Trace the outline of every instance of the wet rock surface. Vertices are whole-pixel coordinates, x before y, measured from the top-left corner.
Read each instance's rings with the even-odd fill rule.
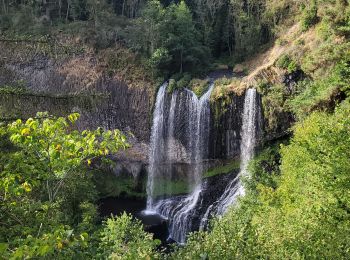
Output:
[[[227,184],[236,177],[239,172],[239,169],[231,172],[227,174],[223,174],[214,176],[209,178],[207,178],[203,181],[202,188],[203,186],[203,191],[201,195],[200,202],[196,208],[195,213],[193,217],[192,224],[192,230],[199,230],[202,219],[206,217],[210,219],[210,218],[214,216],[205,216],[207,209],[220,198],[223,193],[225,189]]]
[[[209,158],[214,159],[230,159],[239,157],[240,151],[241,136],[242,120],[242,116],[244,104],[244,95],[237,95],[231,94],[229,97],[229,102],[220,99],[211,104],[211,125],[210,129],[209,152]],[[263,121],[257,119],[258,129],[262,131],[264,127]],[[259,105],[259,109],[261,106],[261,96],[257,94],[257,102]],[[260,134],[258,142],[262,142],[265,137]],[[263,113],[260,109],[258,118],[263,118]]]

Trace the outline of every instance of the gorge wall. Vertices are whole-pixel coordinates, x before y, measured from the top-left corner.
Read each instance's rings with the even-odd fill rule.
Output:
[[[124,167],[109,169],[116,176],[125,176],[137,184],[137,193],[145,193],[145,183],[151,128],[156,92],[156,87],[147,78],[129,79],[117,72],[111,73],[105,61],[91,51],[60,57],[54,57],[48,54],[43,54],[32,46],[20,43],[15,47],[0,42],[1,48],[5,51],[0,54],[0,87],[6,85],[19,85],[26,90],[22,93],[0,93],[0,117],[10,120],[16,118],[27,118],[34,115],[38,111],[47,111],[52,115],[63,116],[73,112],[79,112],[81,117],[76,126],[80,129],[102,127],[108,129],[118,128],[127,133],[130,132],[136,137],[131,139],[132,148],[117,155],[115,161]],[[244,102],[244,91],[231,92],[220,98],[210,100],[210,121],[208,147],[208,159],[205,166],[206,169],[220,165],[228,160],[239,160],[241,139],[242,117]],[[185,177],[189,169],[186,163],[189,159],[188,135],[183,131],[172,133],[175,137],[172,149],[172,160],[177,163],[171,166]],[[185,113],[188,96],[186,90],[178,91],[175,107],[181,117],[176,119],[178,129],[182,129],[190,116]],[[284,134],[289,127],[291,121],[282,114],[280,122],[275,128],[273,136],[265,134],[256,142],[261,143]],[[215,185],[207,185],[211,191],[203,199],[204,204],[216,198],[222,188],[218,178],[204,180],[204,184],[215,182]],[[171,95],[167,95],[165,106],[170,107],[172,102]],[[124,74],[138,73],[125,67]],[[265,97],[258,96],[259,107]],[[261,128],[269,121],[266,117]],[[281,72],[276,78],[282,78]],[[182,189],[179,193],[187,191]],[[29,51],[23,51],[28,47]]]
[[[52,115],[63,116],[73,112],[78,112],[82,115],[77,125],[79,129],[102,127],[109,129],[118,128],[125,132],[131,132],[139,142],[149,143],[152,116],[155,96],[155,87],[148,85],[133,87],[115,77],[108,76],[107,72],[98,72],[99,65],[95,61],[84,56],[67,59],[63,61],[56,61],[47,57],[40,56],[24,62],[9,62],[1,65],[2,73],[0,73],[0,86],[9,85],[15,85],[19,83],[26,89],[24,93],[0,93],[0,118],[27,118],[39,111],[47,111]],[[229,94],[229,102],[221,100],[211,101],[211,114],[209,148],[209,158],[216,159],[216,158],[225,159],[236,157],[239,153],[239,132],[244,99],[244,95]],[[179,94],[179,102],[184,102],[181,98],[184,94]],[[176,152],[182,153],[180,145]],[[79,65],[85,67],[78,69]],[[175,133],[176,136],[182,133]],[[77,66],[72,66],[73,62]]]
[[[78,123],[78,128],[95,128],[99,126],[110,129],[118,128],[124,131],[133,133],[138,140],[148,142],[150,134],[150,119],[154,92],[150,82],[142,81],[136,87],[128,83],[116,74],[110,74],[105,63],[92,53],[87,52],[75,55],[66,56],[57,58],[42,54],[33,44],[27,46],[23,43],[16,43],[7,44],[1,43],[2,52],[0,56],[0,86],[20,86],[25,89],[23,93],[0,93],[0,117],[23,118],[34,116],[37,111],[47,111],[52,114],[61,116],[73,112],[79,112],[82,116]],[[27,47],[32,51],[27,51]]]

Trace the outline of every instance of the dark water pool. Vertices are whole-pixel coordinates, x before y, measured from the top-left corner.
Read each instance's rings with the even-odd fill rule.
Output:
[[[167,221],[158,215],[156,214],[145,214],[142,212],[146,207],[146,201],[141,199],[125,198],[120,198],[110,197],[99,200],[99,204],[98,202],[100,215],[103,217],[107,217],[112,214],[117,216],[123,214],[123,212],[129,213],[142,222],[144,226],[146,231],[154,234],[154,238],[161,240],[163,245],[168,244],[169,241],[167,241],[168,235]]]

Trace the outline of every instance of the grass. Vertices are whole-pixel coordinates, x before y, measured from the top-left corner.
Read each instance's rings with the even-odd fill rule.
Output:
[[[28,93],[26,89],[24,87],[20,86],[10,86],[6,85],[4,86],[0,86],[0,94],[24,94]]]
[[[143,191],[138,191],[135,182],[133,178],[119,177],[116,176],[111,172],[95,171],[93,179],[100,197],[102,198],[107,197],[118,197],[122,195],[126,194],[127,197],[131,197],[144,198],[147,194]]]
[[[163,179],[161,180],[158,179],[156,185],[154,195],[155,197],[160,196],[174,196],[183,194],[187,194],[191,191],[189,186],[186,182],[181,180],[179,181],[171,181]],[[232,160],[230,161],[224,165],[212,168],[207,171],[203,173],[203,179],[219,175],[231,173],[232,171],[239,170],[240,168],[240,161],[238,160]]]
[[[184,181],[172,181],[163,179],[161,180],[157,180],[155,188],[154,195],[155,197],[162,196],[174,196],[183,194],[187,194],[191,192],[189,185]]]
[[[240,166],[240,161],[238,160],[233,160],[229,162],[229,163],[222,166],[217,167],[209,169],[208,171],[203,174],[203,178],[207,178],[223,174],[227,174],[235,170],[239,170]]]

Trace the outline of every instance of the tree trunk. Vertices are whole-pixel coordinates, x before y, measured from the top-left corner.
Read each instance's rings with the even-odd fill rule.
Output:
[[[42,1],[43,7],[45,10],[45,15],[49,22],[51,20],[50,13],[50,3],[46,0],[44,0]]]
[[[69,13],[70,7],[69,1],[68,3],[67,1],[67,5],[66,18],[66,22],[68,22]]]
[[[183,70],[183,48],[181,48],[180,57],[180,74],[182,74]]]
[[[5,15],[7,12],[6,4],[5,0],[2,0],[3,6],[3,10]]]
[[[61,17],[62,9],[62,0],[60,0],[58,1],[59,7],[59,19],[61,19],[62,15]]]
[[[122,6],[122,11],[121,15],[124,16],[125,6],[125,1],[127,0],[124,0]]]

